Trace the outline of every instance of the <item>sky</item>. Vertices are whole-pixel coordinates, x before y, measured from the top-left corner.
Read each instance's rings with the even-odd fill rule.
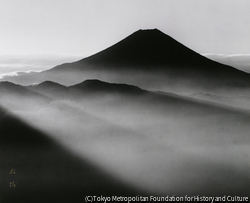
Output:
[[[53,67],[64,62],[71,62],[93,54],[102,50],[110,46],[136,31],[140,29],[150,29],[156,28],[169,35],[190,48],[201,54],[246,55],[250,54],[250,46],[248,42],[250,34],[250,0],[179,0],[0,0],[0,73],[16,70],[30,69],[37,70]]]

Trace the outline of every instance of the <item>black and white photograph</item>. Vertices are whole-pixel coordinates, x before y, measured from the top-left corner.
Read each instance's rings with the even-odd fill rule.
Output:
[[[250,1],[245,0],[72,0],[0,0],[0,203],[51,203],[120,202],[249,202],[250,192]]]

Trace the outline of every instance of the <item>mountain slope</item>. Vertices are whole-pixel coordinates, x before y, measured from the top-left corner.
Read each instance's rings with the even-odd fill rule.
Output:
[[[77,90],[81,91],[82,94],[98,94],[96,93],[106,94],[110,93],[115,94],[120,94],[120,96],[123,94],[129,94],[138,96],[139,95],[145,92],[146,92],[138,87],[130,85],[124,84],[119,84],[109,83],[98,80],[86,80],[81,83],[68,87],[69,89],[74,90],[74,89]]]
[[[65,96],[68,92],[67,87],[57,83],[50,81],[45,81],[39,84],[28,86],[25,87],[33,92],[36,92],[52,99],[55,97],[61,97]]]
[[[158,74],[159,79],[165,79],[171,81],[182,82],[185,80],[189,80],[186,84],[194,84],[203,87],[217,88],[226,87],[250,87],[250,78],[249,74],[243,72],[228,66],[215,62],[200,55],[158,30],[154,29],[155,30],[139,30],[116,44],[94,55],[74,63],[64,65],[55,67],[52,71],[67,71],[71,70],[84,71],[92,71],[109,72],[110,76],[109,81],[112,77],[112,73],[117,73],[121,74],[120,77],[123,77],[122,73],[128,74],[132,77],[136,77],[139,72],[143,74],[148,73],[153,75]],[[154,82],[158,83],[157,78]],[[159,74],[163,74],[163,77]]]
[[[83,106],[90,102],[93,108],[97,102],[96,109],[101,104],[102,106],[106,102],[106,98],[108,98],[106,105],[110,107],[119,106],[118,110],[129,105],[134,105],[134,108],[139,108],[145,107],[144,111],[157,110],[162,113],[167,112],[174,112],[183,116],[188,112],[198,116],[200,113],[204,115],[211,115],[215,113],[231,114],[232,113],[243,113],[241,109],[234,108],[229,106],[224,106],[218,103],[212,103],[211,100],[201,100],[190,97],[183,96],[167,92],[146,91],[136,86],[124,84],[110,83],[98,80],[87,80],[78,84],[67,87],[53,82],[47,81],[40,84],[27,87],[28,89],[32,91],[50,98],[54,101],[58,100],[71,101],[75,102],[75,104],[79,103]]]
[[[177,68],[186,69],[182,66],[186,66],[188,65],[190,69],[194,69],[198,67],[205,69],[209,66],[214,70],[216,70],[214,66],[222,65],[204,57],[200,55],[188,48],[169,36],[156,29],[152,30],[140,30],[136,32],[114,45],[94,55],[79,61],[79,63],[91,63],[95,64],[100,65],[107,68],[119,65],[119,67],[131,68],[134,66],[145,69],[145,67],[151,68],[153,70],[159,70],[173,67]],[[226,70],[233,71],[233,69],[227,66],[220,66],[228,69]]]
[[[41,107],[38,106],[50,104],[48,103],[52,100],[48,98],[40,93],[32,91],[25,87],[20,85],[14,84],[10,82],[0,82],[0,101],[1,105],[8,109],[15,110],[34,110]]]
[[[73,63],[64,64],[43,72],[17,77],[4,78],[7,80],[18,82],[16,83],[26,84],[39,83],[48,80],[60,83],[64,85],[73,85],[81,82],[87,79],[97,79],[109,82],[130,84],[142,87],[144,89],[167,91],[180,93],[188,91],[191,92],[220,92],[231,91],[231,89],[242,89],[247,91],[250,86],[250,75],[246,73],[225,65],[218,63],[206,58],[186,47],[172,38],[158,30],[139,30],[116,44],[94,55]]]
[[[35,202],[39,203],[50,202],[61,203],[72,202],[82,202],[86,195],[104,195],[108,196],[115,195],[123,195],[125,196],[136,195],[141,192],[135,190],[127,185],[109,175],[100,168],[96,167],[83,157],[81,159],[74,154],[70,152],[58,143],[48,135],[34,128],[12,115],[8,113],[0,107],[0,156],[1,160],[0,167],[0,203],[25,202],[30,203]],[[15,170],[15,174],[10,174],[11,169]]]
[[[170,93],[159,93],[141,90],[132,86],[107,83],[95,80],[89,80],[73,86],[67,87],[68,93],[61,98],[56,98],[51,104],[37,112],[20,112],[20,116],[34,126],[46,132],[78,154],[87,158],[124,181],[139,188],[162,195],[205,195],[209,196],[238,195],[244,196],[249,194],[248,186],[249,182],[249,145],[250,141],[249,132],[250,128],[249,124],[250,118],[249,113],[190,99]],[[50,87],[57,87],[57,84],[46,82],[46,88]],[[143,94],[133,93],[134,88]],[[77,92],[72,93],[73,89]],[[53,91],[49,94],[53,95]]]

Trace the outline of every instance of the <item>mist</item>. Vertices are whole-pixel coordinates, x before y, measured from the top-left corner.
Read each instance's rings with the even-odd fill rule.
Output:
[[[232,66],[240,70],[244,71],[248,73],[250,73],[250,55],[248,54],[234,54],[230,55],[218,54],[203,54],[204,56],[208,58],[219,62],[224,64]]]
[[[149,194],[161,196],[174,195],[179,196],[192,195],[209,196],[248,196],[250,180],[249,134],[250,110],[249,102],[250,94],[250,75],[234,68],[211,60],[199,54],[157,29],[137,31],[110,47],[93,55],[72,63],[68,62],[40,72],[23,73],[16,76],[6,76],[0,80],[9,82],[0,82],[0,103],[5,109],[2,120],[6,123],[5,116],[11,114],[24,123],[9,127],[13,124],[7,125],[7,130],[3,127],[5,133],[1,138],[8,138],[9,131],[12,136],[25,139],[21,141],[29,146],[29,158],[33,148],[29,145],[36,137],[51,139],[65,151],[78,157],[92,166],[100,173],[101,177],[96,173],[92,173],[92,167],[81,175],[79,180],[84,182],[87,178],[87,189],[93,177],[95,181],[91,188],[92,194],[100,194],[104,191],[112,195],[119,195],[123,189],[114,191],[109,189],[117,185],[125,185],[137,194]],[[69,178],[65,175],[62,179],[62,187],[68,188],[79,178],[74,175]],[[32,162],[41,171],[45,171],[54,164],[44,158],[42,163]],[[55,57],[49,58],[43,62],[45,66],[60,59]],[[42,189],[46,184],[51,187],[54,183],[45,183],[40,178],[37,184]],[[26,136],[18,131],[20,125],[24,130],[33,132]],[[30,60],[33,65],[42,58],[31,57]],[[113,182],[112,187],[106,188],[106,179]],[[62,165],[67,163],[68,158],[60,156]],[[53,188],[49,194],[58,194],[58,190]],[[53,151],[40,151],[47,155]],[[24,63],[16,59],[16,65]],[[80,194],[89,195],[87,190]],[[61,170],[69,169],[66,165]],[[57,153],[64,154],[60,149]],[[4,63],[13,63],[8,60]]]
[[[35,72],[39,72],[50,69],[58,65],[60,65],[67,62],[72,62],[80,59],[87,55],[85,54],[63,54],[41,53],[31,52],[33,51],[25,53],[7,54],[0,54],[0,77],[2,78],[8,76],[17,76],[19,72],[20,73],[26,73],[34,71]]]
[[[46,96],[37,88],[32,88],[28,91],[37,93],[25,98],[26,108],[23,108],[24,102],[23,98],[15,98],[15,105],[8,106],[7,100],[5,104],[16,115],[36,128],[48,134],[66,148],[82,157],[112,176],[127,184],[150,193],[161,195],[248,195],[250,158],[249,157],[249,128],[250,115],[239,110],[228,107],[223,107],[189,100],[184,97],[172,94],[168,95],[139,90],[136,94],[132,93],[102,92],[95,91],[91,93],[86,92],[83,94],[81,89],[69,94],[63,94],[58,97],[48,91]],[[34,110],[33,105],[38,95],[50,99],[48,103],[38,103]]]

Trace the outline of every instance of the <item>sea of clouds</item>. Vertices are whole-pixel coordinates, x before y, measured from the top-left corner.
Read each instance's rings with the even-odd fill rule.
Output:
[[[89,55],[85,53],[70,54],[62,53],[38,53],[30,52],[32,53],[14,54],[0,54],[0,80],[6,76],[15,76],[24,73],[39,72],[50,69],[56,66],[64,63],[68,63],[77,61]],[[202,55],[208,58],[233,67],[246,72],[250,74],[250,54],[237,54],[231,55],[217,54],[207,53]]]
[[[60,64],[73,62],[81,59],[85,57],[87,55],[83,54],[63,54],[41,53],[26,53],[24,54],[0,54],[0,78],[4,78],[6,76],[13,76],[24,73],[35,72],[39,72],[45,70],[50,69]]]
[[[250,73],[250,54],[237,54],[229,55],[219,54],[215,54],[207,53],[202,55],[208,58],[233,67],[246,72],[249,73]]]

